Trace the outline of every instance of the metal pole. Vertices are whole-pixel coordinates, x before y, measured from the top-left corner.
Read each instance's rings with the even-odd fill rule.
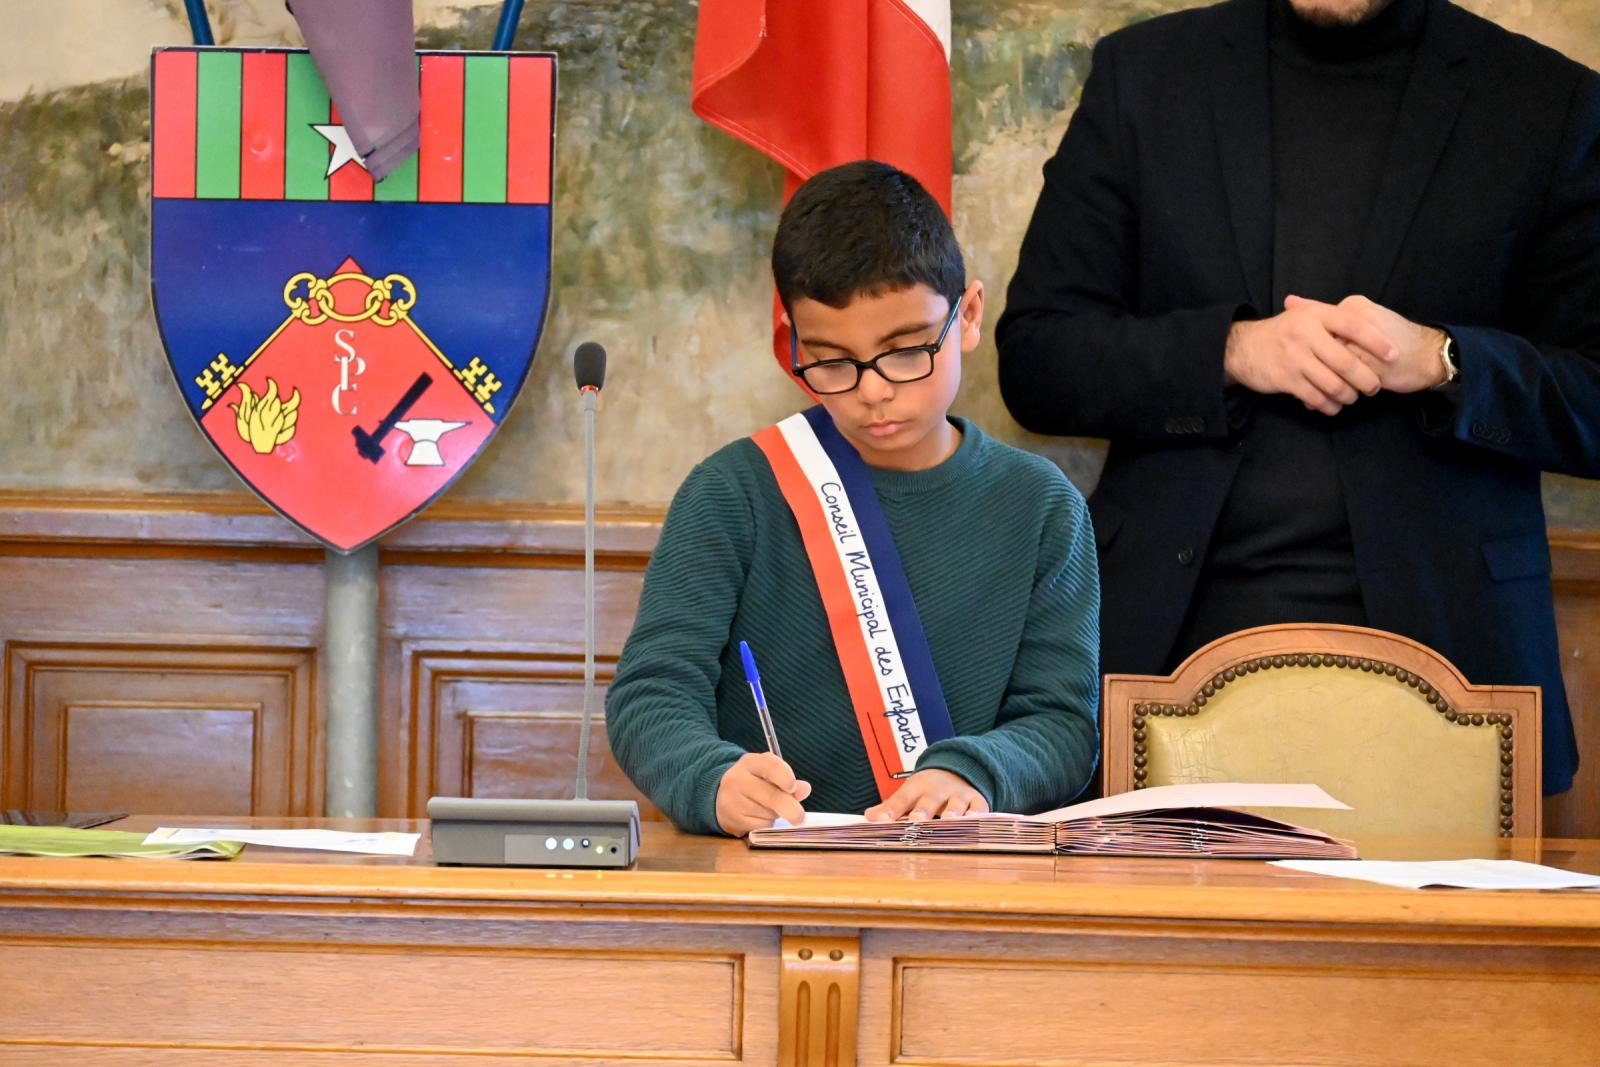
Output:
[[[493,47],[493,51],[506,51],[511,49],[523,5],[523,0],[504,0],[501,14],[497,27]]]
[[[376,812],[379,613],[378,546],[372,544],[348,556],[329,550],[325,561],[326,723],[327,788],[325,814],[334,817],[372,817]]]
[[[186,0],[185,4],[191,28],[194,44],[202,46],[210,46],[214,44],[214,40],[207,12],[203,0]]]
[[[582,394],[585,423],[585,565],[584,570],[585,646],[582,728],[579,744],[576,786],[576,800],[587,800],[589,751],[595,698],[595,598],[594,592],[595,486],[595,425],[599,395],[597,389],[585,389]]]

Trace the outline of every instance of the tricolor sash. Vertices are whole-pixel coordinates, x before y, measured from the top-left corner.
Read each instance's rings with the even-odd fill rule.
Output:
[[[915,769],[917,761],[930,744],[955,735],[923,628],[888,524],[865,463],[835,427],[825,410],[819,405],[758,432],[752,439],[765,455],[799,527],[806,553],[813,569],[837,653],[880,796],[886,800]]]

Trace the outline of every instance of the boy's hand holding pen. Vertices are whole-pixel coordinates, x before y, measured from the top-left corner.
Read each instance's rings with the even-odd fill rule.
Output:
[[[716,801],[716,817],[723,830],[734,836],[743,836],[753,829],[767,827],[780,817],[795,825],[803,822],[805,814],[801,804],[811,793],[811,783],[796,778],[792,770],[782,757],[753,656],[747,644],[741,640],[740,647],[742,661],[769,751],[764,753],[746,753],[725,773],[719,785]]]
[[[717,793],[716,817],[723,830],[733,836],[743,836],[753,829],[768,827],[781,817],[796,825],[802,823],[805,814],[801,804],[811,793],[811,783],[796,778],[791,768],[779,757],[771,753],[746,753],[724,774]]]

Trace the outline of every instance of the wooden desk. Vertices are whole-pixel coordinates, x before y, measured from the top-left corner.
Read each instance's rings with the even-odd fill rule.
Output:
[[[251,849],[232,863],[0,858],[0,1063],[99,1065],[383,1064],[401,1065],[798,1063],[1023,1064],[1424,1064],[1579,1067],[1600,1057],[1600,893],[1404,892],[1277,870],[1258,863],[751,852],[738,843],[684,836],[650,824],[637,870],[611,873],[430,867],[425,846],[414,861]],[[1431,856],[1509,854],[1600,874],[1600,842],[1545,841],[1433,847]],[[254,820],[255,825],[327,825],[393,829],[412,824]],[[1369,844],[1368,855],[1421,852]],[[161,820],[139,817],[121,825],[146,830]]]

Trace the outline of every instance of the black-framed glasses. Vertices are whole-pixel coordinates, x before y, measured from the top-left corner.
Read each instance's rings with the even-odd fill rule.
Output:
[[[961,311],[962,303],[959,299],[954,304],[935,341],[928,344],[888,350],[867,361],[843,358],[816,361],[800,365],[797,333],[791,323],[791,373],[801,378],[815,394],[824,395],[847,393],[857,388],[864,372],[869,369],[874,370],[887,381],[898,384],[912,382],[929,377],[933,372],[935,358]]]

